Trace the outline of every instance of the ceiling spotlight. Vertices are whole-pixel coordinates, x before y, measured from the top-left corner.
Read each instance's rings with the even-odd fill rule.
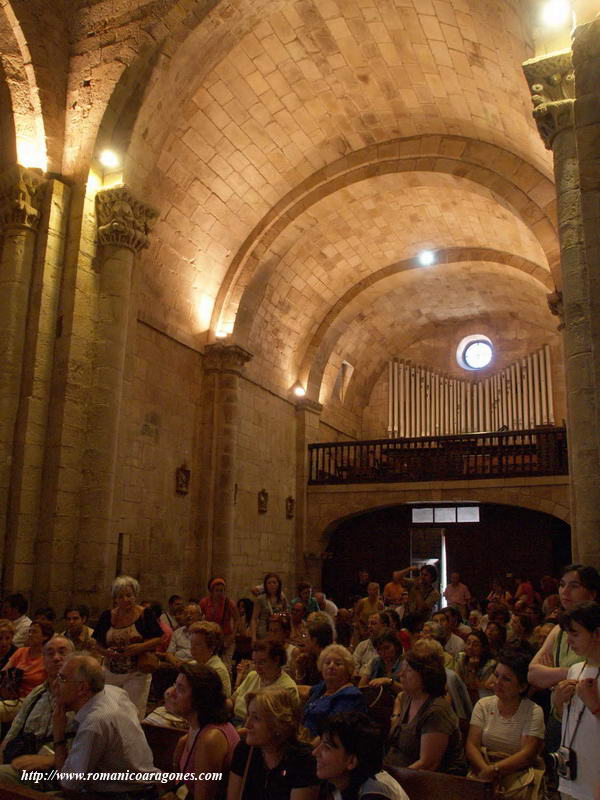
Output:
[[[418,256],[418,260],[421,266],[428,266],[432,265],[435,261],[435,253],[429,250],[425,250],[420,252]]]
[[[119,166],[120,162],[119,157],[115,151],[108,149],[106,149],[101,152],[99,159],[102,166],[108,169],[115,169]]]
[[[541,9],[541,19],[544,25],[557,28],[563,26],[572,21],[573,11],[571,4],[568,0],[548,0]]]
[[[298,397],[302,397],[306,395],[306,391],[302,385],[298,384],[297,383],[293,390],[294,394]]]

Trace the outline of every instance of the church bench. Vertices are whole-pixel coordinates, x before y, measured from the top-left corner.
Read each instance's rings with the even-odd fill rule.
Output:
[[[386,770],[400,783],[411,800],[434,800],[438,798],[445,800],[492,800],[494,795],[493,784],[438,772],[391,767],[385,766]]]
[[[173,772],[173,755],[178,741],[186,732],[181,730],[153,725],[146,723],[142,723],[142,728],[153,755],[153,762],[155,766],[164,771]]]

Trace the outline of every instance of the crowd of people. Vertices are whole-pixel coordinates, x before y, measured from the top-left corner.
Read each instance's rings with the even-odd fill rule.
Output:
[[[5,598],[0,621],[0,719],[3,731],[0,783],[24,784],[45,792],[95,790],[122,800],[189,797],[193,800],[407,800],[399,769],[430,770],[492,783],[503,795],[519,800],[563,799],[600,800],[600,576],[593,566],[569,565],[560,578],[494,580],[486,597],[474,598],[456,571],[441,596],[436,567],[426,564],[394,571],[383,589],[362,569],[352,593],[337,603],[302,581],[289,601],[280,577],[272,572],[245,597],[233,602],[223,578],[212,578],[205,597],[185,599],[174,593],[163,610],[160,603],[142,600],[137,580],[120,575],[113,583],[112,603],[91,626],[86,606],[67,607],[59,623],[52,608],[40,608],[29,618],[27,599],[16,593]],[[172,728],[182,733],[173,756],[173,770],[189,775],[181,787],[167,784],[156,766],[144,730],[150,725]],[[112,777],[90,786],[86,774],[112,773]]]

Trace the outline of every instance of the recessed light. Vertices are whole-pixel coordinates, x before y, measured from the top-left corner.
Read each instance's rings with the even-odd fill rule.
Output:
[[[435,252],[428,250],[424,250],[419,253],[418,258],[420,265],[424,266],[428,266],[432,265],[435,261]]]

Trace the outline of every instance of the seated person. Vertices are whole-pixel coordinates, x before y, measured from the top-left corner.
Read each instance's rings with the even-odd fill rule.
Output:
[[[382,758],[381,735],[379,728],[366,715],[359,712],[347,712],[333,714],[324,719],[320,732],[320,738],[313,752],[316,759],[318,779],[324,781],[318,800],[358,800],[363,797],[378,800],[409,800],[399,783],[382,769]]]
[[[54,634],[51,624],[43,622],[35,622],[30,625],[28,631],[28,646],[18,648],[8,660],[1,674],[0,691],[3,699],[0,703],[0,722],[12,722],[20,708],[25,697],[35,688],[46,680],[46,673],[43,660],[43,646]]]
[[[455,670],[462,679],[467,687],[471,699],[474,705],[482,697],[491,695],[492,691],[487,687],[496,663],[491,654],[488,639],[484,632],[474,629],[467,637],[465,644],[465,650],[459,653],[455,659]]]
[[[185,662],[192,660],[190,626],[202,620],[202,612],[198,603],[188,603],[183,610],[183,615],[177,614],[177,618],[181,623],[173,632],[164,659],[167,662],[173,667],[177,669]]]
[[[76,651],[93,651],[95,647],[95,642],[93,639],[93,630],[86,624],[89,617],[89,609],[86,605],[68,606],[64,611],[65,629],[61,634],[72,642]]]
[[[539,755],[542,749],[545,729],[542,709],[526,697],[528,686],[527,678],[529,659],[524,654],[505,650],[499,655],[494,674],[494,695],[480,699],[474,708],[466,746],[466,753],[474,777],[480,780],[497,782],[501,788],[509,789],[517,773],[522,773],[537,765]],[[534,769],[531,775],[532,787],[531,799],[540,794],[543,769]]]
[[[390,628],[391,624],[390,615],[386,612],[375,612],[369,616],[367,624],[367,632],[368,636],[358,643],[354,651],[353,656],[355,664],[355,675],[362,677],[370,674],[371,664],[378,656],[374,643],[378,636]]]
[[[340,645],[332,644],[325,648],[319,656],[318,666],[324,679],[311,689],[304,709],[302,722],[312,736],[316,736],[321,720],[333,713],[352,710],[367,711],[364,697],[360,690],[352,684],[352,678],[354,666],[352,655],[348,650]]]
[[[446,684],[446,674],[439,657],[432,654],[422,655],[411,650],[406,657],[406,663],[401,675],[402,692],[396,699],[393,710],[388,753],[384,762],[393,766],[438,771],[452,774],[464,774],[466,770],[457,716],[445,698]]]
[[[400,673],[402,666],[403,647],[400,641],[392,631],[388,630],[377,637],[374,643],[378,656],[371,662],[370,673],[362,676],[359,685],[360,687],[369,686],[379,686],[386,685],[396,694],[400,689]]]
[[[313,686],[321,681],[321,676],[318,666],[318,660],[322,651],[333,642],[333,634],[332,627],[327,623],[312,623],[308,629],[308,640],[302,648],[296,648],[294,653],[293,674],[297,683],[306,686]]]
[[[227,800],[316,800],[318,793],[318,781],[315,770],[315,761],[309,746],[299,741],[299,710],[297,704],[288,690],[268,687],[247,695],[248,708],[246,741],[241,741],[234,752],[228,785]]]
[[[0,767],[0,783],[12,783],[25,785],[43,792],[45,787],[39,779],[21,780],[21,770],[48,770],[54,766],[54,753],[52,737],[52,716],[54,711],[58,689],[57,675],[67,656],[74,652],[73,643],[64,636],[55,635],[43,645],[43,663],[47,676],[47,680],[31,691],[25,699],[2,744],[3,763]],[[31,739],[26,748],[29,752],[23,752],[24,736]]]
[[[223,643],[223,635],[220,627],[217,623],[204,621],[193,623],[189,628],[192,658],[196,663],[208,666],[215,670],[221,679],[226,698],[231,697],[231,681],[227,668],[222,660],[217,654],[221,650]]]
[[[460,676],[453,670],[445,667],[446,681],[446,698],[460,721],[469,722],[471,718],[473,707],[466,685]],[[416,641],[411,651],[418,655],[433,655],[439,659],[441,664],[444,665],[445,658],[448,654],[444,652],[440,643],[433,639],[423,639]]]
[[[290,643],[291,629],[290,616],[286,613],[270,615],[267,626],[267,635],[270,640],[279,642],[285,649],[287,660],[284,670],[291,674],[291,668],[295,647]]]
[[[139,721],[137,708],[123,689],[105,683],[105,675],[97,659],[74,653],[66,659],[57,677],[58,683],[57,703],[52,722],[52,734],[55,753],[55,767],[61,774],[59,788],[74,791],[84,791],[93,786],[94,791],[112,794],[149,791],[160,773],[153,764],[152,754]],[[75,712],[76,731],[67,755],[67,715],[69,711]],[[104,773],[104,780],[88,780],[92,773]]]
[[[464,649],[464,640],[455,633],[451,631],[450,615],[447,610],[436,612],[432,615],[432,621],[441,626],[443,635],[445,641],[441,642],[444,650],[454,657]]]
[[[165,694],[165,705],[168,711],[181,717],[187,721],[191,731],[181,738],[176,747],[173,758],[174,771],[185,773],[219,773],[223,776],[218,781],[204,780],[186,780],[189,800],[213,800],[224,797],[232,754],[239,741],[239,737],[233,726],[228,721],[228,711],[220,678],[212,668],[195,664],[182,664],[175,683]]]
[[[0,670],[4,668],[10,658],[17,649],[13,643],[13,639],[15,631],[13,624],[7,619],[0,619]]]
[[[281,669],[286,663],[286,654],[282,645],[277,642],[264,639],[255,642],[252,649],[254,670],[250,671],[234,692],[231,699],[233,703],[233,722],[236,727],[242,727],[245,723],[247,711],[246,697],[247,693],[255,693],[258,689],[270,686],[286,689],[294,696],[295,702],[299,702],[298,688],[292,678]]]

